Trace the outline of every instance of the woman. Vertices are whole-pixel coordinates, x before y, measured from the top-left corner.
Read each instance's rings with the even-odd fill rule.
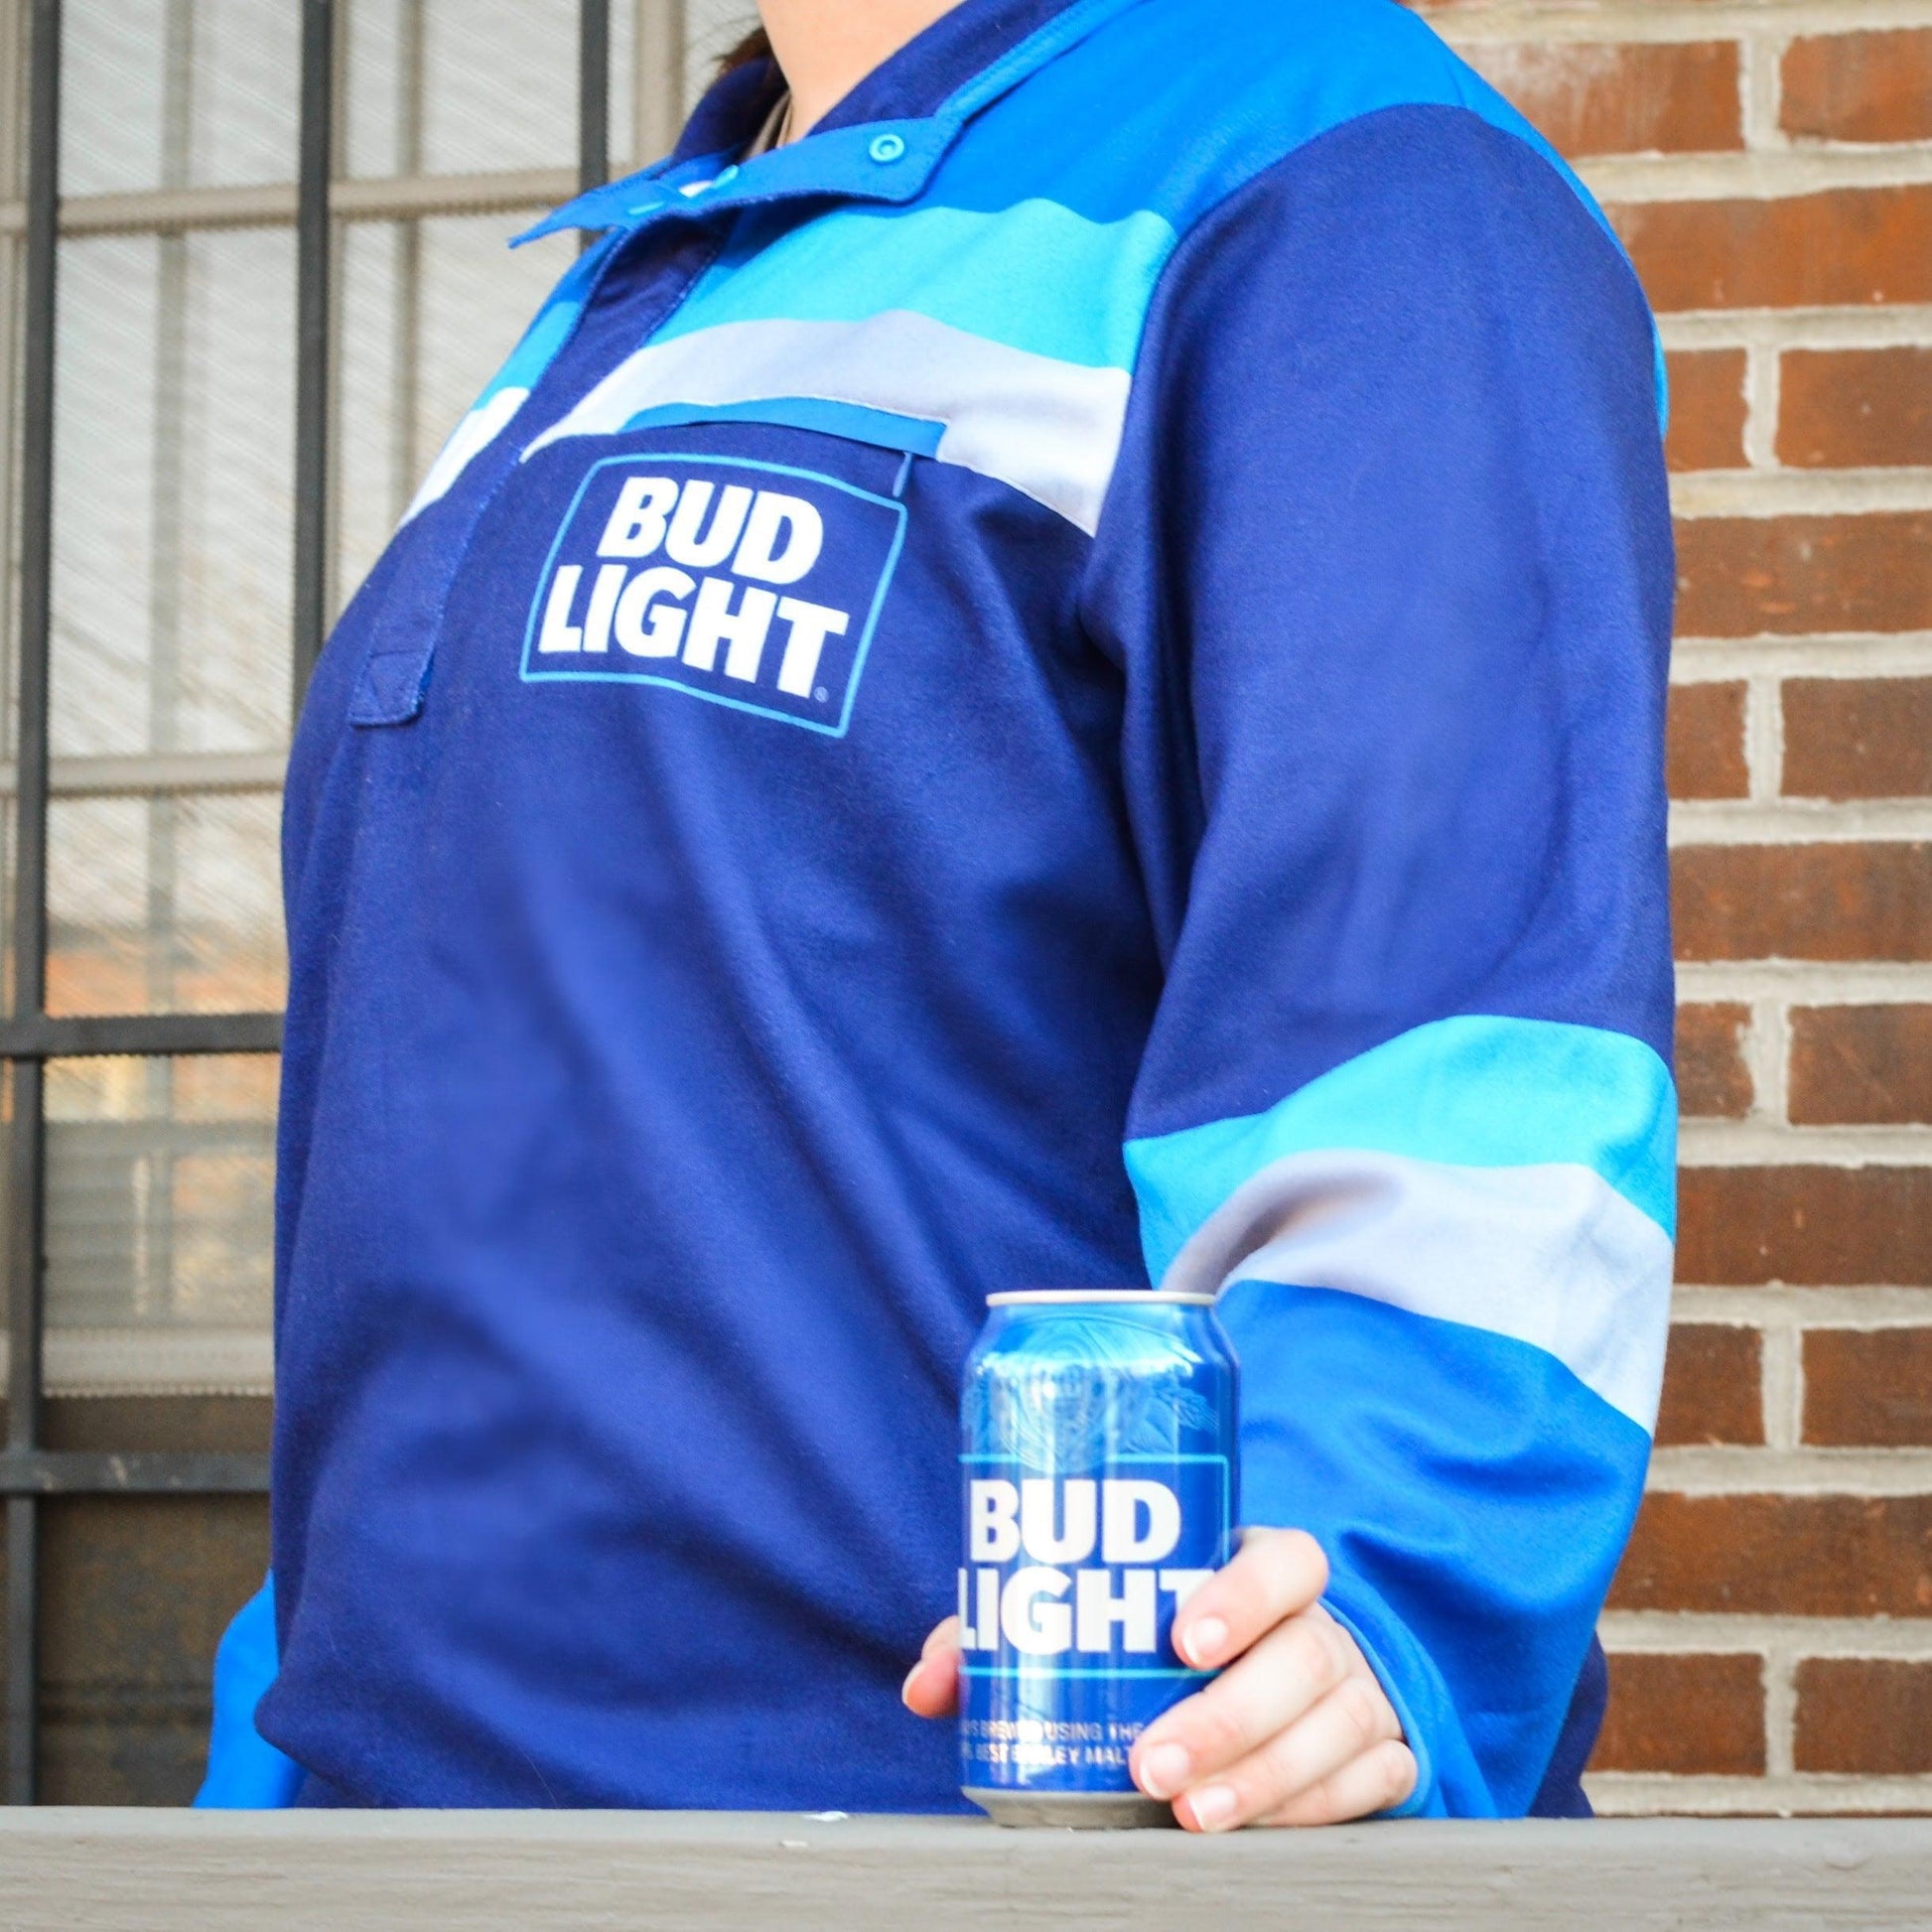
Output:
[[[1134,1774],[1193,1830],[1404,1814],[1575,1813],[1603,1689],[1591,1628],[1642,1488],[1666,1326],[1675,1132],[1660,739],[1673,571],[1646,306],[1602,220],[1537,135],[1389,0],[765,0],[765,28],[701,105],[673,158],[541,223],[600,232],[450,446],[331,643],[311,690],[290,774],[285,856],[292,970],[281,1142],[274,1579],[231,1638],[209,1802],[952,1809],[951,1710],[953,1593],[956,1378],[988,1292],[1045,1284],[1215,1287],[1244,1367],[1244,1510],[1262,1532],[1186,1607],[1176,1642],[1219,1677],[1139,1739]]]

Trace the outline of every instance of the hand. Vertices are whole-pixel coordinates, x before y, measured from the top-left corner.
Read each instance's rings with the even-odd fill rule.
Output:
[[[1165,1713],[1138,1739],[1130,1759],[1136,1782],[1150,1797],[1173,1800],[1177,1821],[1190,1831],[1223,1832],[1250,1824],[1301,1826],[1345,1822],[1400,1804],[1413,1792],[1418,1769],[1393,1709],[1353,1639],[1318,1601],[1327,1582],[1327,1563],[1315,1541],[1301,1531],[1248,1530],[1235,1560],[1195,1591],[1176,1615],[1173,1639],[1183,1660],[1201,1669],[1227,1666],[1213,1682]],[[956,1708],[959,1658],[957,1618],[949,1618],[932,1632],[901,1693],[908,1708],[925,1718],[943,1717]]]
[[[1193,1593],[1175,1616],[1173,1641],[1183,1660],[1198,1668],[1226,1667],[1214,1681],[1162,1715],[1138,1739],[1130,1759],[1136,1781],[1149,1796],[1173,1799],[1177,1820],[1191,1831],[1220,1832],[1251,1824],[1303,1826],[1346,1822],[1401,1804],[1413,1792],[1418,1769],[1394,1710],[1353,1638],[1320,1604],[1329,1570],[1319,1545],[1303,1531],[1248,1530],[1234,1560]]]

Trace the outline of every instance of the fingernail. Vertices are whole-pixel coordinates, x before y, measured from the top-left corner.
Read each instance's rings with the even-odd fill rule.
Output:
[[[924,1658],[914,1664],[901,1685],[901,1702],[909,1706],[909,1694],[912,1684],[924,1667]]]
[[[1139,1781],[1144,1792],[1155,1799],[1170,1799],[1185,1785],[1191,1766],[1190,1755],[1184,1747],[1176,1743],[1165,1743],[1150,1749],[1140,1762]]]
[[[1228,1640],[1228,1630],[1224,1620],[1214,1617],[1205,1617],[1189,1624],[1179,1641],[1185,1660],[1199,1668],[1207,1668],[1218,1660]]]
[[[1203,1831],[1216,1831],[1230,1820],[1237,1804],[1236,1794],[1231,1788],[1219,1785],[1209,1785],[1188,1795],[1187,1803],[1196,1824]]]

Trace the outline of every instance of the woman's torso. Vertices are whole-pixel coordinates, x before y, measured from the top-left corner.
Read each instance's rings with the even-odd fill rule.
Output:
[[[1266,61],[1198,49],[1184,0],[1086,6],[971,0],[803,142],[699,195],[707,128],[632,215],[614,190],[590,212],[624,225],[567,286],[465,430],[324,654],[294,755],[285,848],[292,961],[282,1142],[275,1549],[284,1662],[262,1727],[340,1793],[364,1802],[941,1808],[955,1802],[951,1735],[898,1710],[897,1680],[953,1591],[956,1375],[988,1292],[1145,1279],[1120,1141],[1183,894],[1190,823],[1184,756],[1166,794],[1125,781],[1122,734],[1167,729],[1078,609],[1150,301],[1185,221],[1295,137],[1363,105],[1331,98],[1330,43],[1383,9],[1298,9]],[[709,129],[762,118],[742,77]]]

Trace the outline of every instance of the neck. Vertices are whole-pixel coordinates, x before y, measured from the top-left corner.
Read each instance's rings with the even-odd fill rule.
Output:
[[[958,0],[759,0],[759,9],[793,99],[787,138],[798,139],[873,70],[937,19],[953,9]]]

